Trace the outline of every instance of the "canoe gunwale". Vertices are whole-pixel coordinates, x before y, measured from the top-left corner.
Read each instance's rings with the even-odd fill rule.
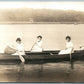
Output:
[[[30,52],[25,55],[21,55],[23,56],[25,60],[57,60],[62,59],[63,60],[68,59],[70,62],[70,54],[69,54],[62,55],[54,54],[55,53],[55,51],[51,51],[53,54],[51,55],[49,51],[48,50],[46,54],[46,52],[42,52],[41,53],[39,52],[40,53],[36,52],[31,53],[33,52],[30,53]],[[19,56],[17,55],[12,55],[8,54],[0,53],[0,61],[3,60],[18,60],[16,61],[20,60]],[[84,60],[84,50],[82,51],[77,51],[71,54],[72,58],[73,59],[82,59],[83,58]],[[56,54],[58,52],[57,50]],[[80,57],[81,57],[82,58],[80,58]],[[54,52],[54,53],[53,53],[53,52]]]

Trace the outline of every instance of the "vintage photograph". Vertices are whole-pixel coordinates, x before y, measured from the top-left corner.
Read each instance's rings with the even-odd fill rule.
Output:
[[[11,82],[17,83],[33,82],[39,83],[37,82],[44,83],[56,82],[59,83],[79,83],[84,82],[84,2],[82,1],[0,1],[0,82],[8,82],[13,83]]]

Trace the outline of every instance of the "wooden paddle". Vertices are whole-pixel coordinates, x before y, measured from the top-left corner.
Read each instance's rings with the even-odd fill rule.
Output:
[[[72,55],[71,54],[73,53],[70,53],[70,64],[72,60]]]
[[[70,55],[70,64],[72,61],[72,54],[73,50],[72,48]]]
[[[32,51],[33,48],[36,43],[37,42],[35,42],[32,47],[30,51]]]
[[[25,63],[25,59],[23,57],[20,53],[19,51],[17,52],[21,61],[21,62]]]
[[[71,69],[73,69],[73,65],[72,56],[72,51],[70,54],[70,59]]]

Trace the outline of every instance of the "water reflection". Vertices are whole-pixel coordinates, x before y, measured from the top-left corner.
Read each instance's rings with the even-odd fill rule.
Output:
[[[71,67],[70,62],[53,63],[39,64],[41,65],[35,64],[26,64],[20,63],[22,64],[12,65],[13,64],[9,65],[0,65],[0,82],[84,82],[84,74],[83,76],[84,72],[84,62],[76,61],[78,62],[74,62],[74,69],[71,69]]]
[[[18,66],[17,78],[17,82],[22,80],[24,77],[24,63],[20,63]]]

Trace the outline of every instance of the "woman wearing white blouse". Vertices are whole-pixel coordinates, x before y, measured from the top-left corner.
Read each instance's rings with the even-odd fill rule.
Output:
[[[58,53],[61,54],[71,54],[73,51],[73,43],[71,42],[71,38],[72,37],[68,36],[66,38],[67,43],[66,41],[66,49],[64,50],[62,50]]]
[[[37,36],[37,42],[34,42],[36,43],[32,46],[31,51],[32,52],[42,52],[43,48],[42,50],[42,42],[43,44],[42,40],[42,36],[38,35],[40,36]]]
[[[24,48],[24,47],[23,43],[22,43],[20,38],[17,38],[16,41],[17,45],[16,43],[16,53],[12,54],[13,55],[18,55],[18,53],[21,55],[25,55]]]
[[[20,59],[24,64],[25,60],[22,56],[23,55],[25,55],[24,48],[23,44],[22,43],[20,38],[17,38],[16,41],[17,45],[16,43],[16,46],[8,45],[7,46],[4,51],[4,53],[9,54],[15,55],[19,56]]]
[[[24,55],[25,54],[24,50],[24,46],[20,38],[17,38],[16,41],[16,45],[12,45],[8,44],[5,49],[4,52],[5,53],[7,54],[18,55],[18,51],[21,55]]]
[[[17,42],[16,49],[16,53],[12,54],[13,55],[18,55],[20,59],[24,64],[25,62],[25,60],[22,55],[25,55],[24,48],[23,44],[22,43],[20,38],[17,38],[16,41]]]

